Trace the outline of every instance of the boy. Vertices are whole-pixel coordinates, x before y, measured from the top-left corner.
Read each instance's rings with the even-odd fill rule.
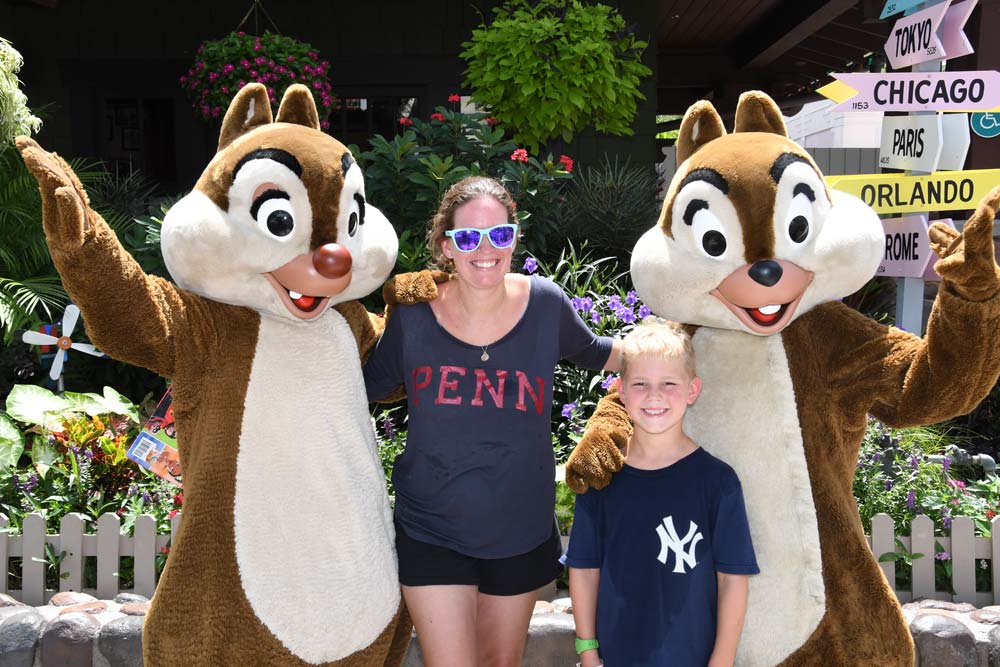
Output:
[[[731,467],[708,454],[681,430],[684,413],[700,394],[701,380],[696,375],[691,338],[676,325],[659,320],[642,324],[624,338],[619,389],[621,399],[635,427],[627,447],[625,465],[608,487],[578,496],[566,562],[570,569],[570,590],[582,667],[598,667],[605,658],[609,667],[732,667],[746,611],[748,575],[758,573],[739,481]]]

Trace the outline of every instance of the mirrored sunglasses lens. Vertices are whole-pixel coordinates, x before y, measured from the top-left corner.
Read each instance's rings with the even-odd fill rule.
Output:
[[[490,230],[489,235],[491,242],[498,248],[506,248],[513,244],[515,236],[515,231],[513,227],[507,226],[497,227]]]
[[[453,238],[457,248],[461,251],[468,252],[476,249],[480,243],[481,235],[477,230],[466,229],[456,231],[452,238]]]

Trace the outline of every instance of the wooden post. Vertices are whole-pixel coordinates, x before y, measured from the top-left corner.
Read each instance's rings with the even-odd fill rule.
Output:
[[[895,535],[893,519],[888,514],[880,513],[872,517],[872,551],[877,560],[885,553],[895,552]],[[890,560],[878,563],[891,587],[895,591],[895,561]]]
[[[955,592],[953,601],[975,603],[976,599],[975,582],[975,554],[974,525],[971,519],[967,517],[957,517],[952,520],[951,537],[952,584]]]
[[[156,586],[155,560],[157,551],[156,542],[156,522],[153,516],[144,513],[136,519],[133,537],[134,569],[134,592],[151,599]]]
[[[30,513],[24,517],[22,528],[22,589],[21,600],[24,604],[32,606],[40,606],[45,604],[45,575],[46,565],[44,561],[45,552],[46,530],[44,517],[37,513]]]
[[[120,565],[119,539],[120,533],[120,519],[116,513],[105,513],[98,519],[97,552],[97,597],[101,599],[112,599],[117,595],[119,588],[119,582],[118,573]]]
[[[59,588],[60,591],[82,591],[83,585],[84,554],[83,549],[83,538],[85,519],[81,514],[71,513],[64,516],[60,522],[60,533],[59,550],[65,552],[60,565],[60,572],[61,576]]]
[[[923,556],[912,561],[912,590],[913,598],[924,597],[932,598],[936,592],[935,583],[935,549],[934,526],[933,521],[925,515],[916,516],[911,525],[911,553],[918,554],[923,554]]]

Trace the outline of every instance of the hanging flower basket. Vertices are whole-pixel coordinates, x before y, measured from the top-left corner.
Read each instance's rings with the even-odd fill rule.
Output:
[[[238,31],[218,40],[204,41],[198,49],[195,64],[178,80],[195,108],[206,121],[221,118],[234,95],[245,85],[251,82],[260,82],[266,86],[274,113],[286,88],[293,83],[307,84],[313,94],[323,129],[329,129],[328,117],[334,101],[328,76],[329,62],[321,59],[316,49],[309,44],[292,38],[268,32],[257,36]]]

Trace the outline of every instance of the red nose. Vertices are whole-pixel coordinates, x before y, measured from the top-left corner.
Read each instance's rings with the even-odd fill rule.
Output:
[[[315,270],[325,278],[334,279],[343,277],[351,271],[352,265],[352,258],[348,249],[338,244],[330,243],[319,247],[313,253],[312,260]]]

